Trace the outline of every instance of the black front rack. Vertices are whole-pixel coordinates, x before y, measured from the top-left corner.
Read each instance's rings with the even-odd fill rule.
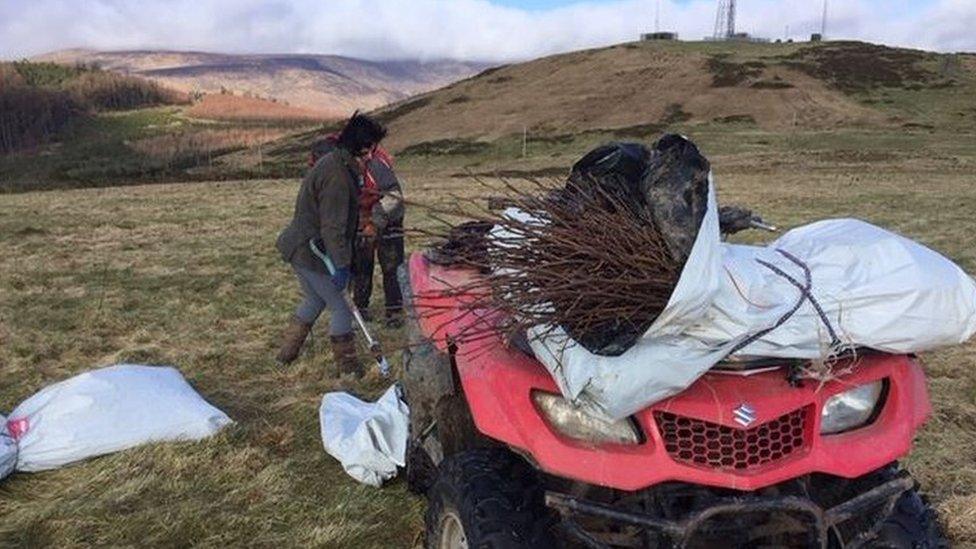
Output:
[[[577,541],[592,549],[606,549],[615,546],[598,539],[583,528],[577,518],[602,519],[616,525],[632,527],[664,535],[677,548],[693,547],[697,536],[705,534],[709,526],[721,517],[731,517],[752,514],[789,514],[805,518],[808,525],[807,533],[814,547],[827,548],[831,530],[845,522],[873,510],[879,518],[873,526],[858,533],[848,540],[838,540],[845,549],[859,549],[876,536],[884,521],[892,512],[900,496],[915,485],[910,478],[899,477],[871,489],[831,508],[825,509],[808,499],[796,496],[774,497],[730,498],[695,512],[681,520],[670,520],[618,509],[606,504],[583,500],[572,496],[555,492],[546,492],[545,504],[559,513],[563,530]]]

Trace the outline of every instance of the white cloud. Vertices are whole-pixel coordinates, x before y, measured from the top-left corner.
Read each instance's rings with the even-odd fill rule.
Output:
[[[531,11],[494,5],[487,0],[181,0],[0,0],[0,58],[14,58],[69,47],[105,49],[164,48],[235,52],[332,53],[374,59],[405,58],[453,58],[500,61],[523,59],[551,53],[632,40],[653,26],[655,0],[617,0],[583,3],[551,10]],[[863,39],[891,44],[949,50],[976,50],[976,1],[966,0],[832,0],[829,37]],[[783,37],[787,24],[795,38],[803,38],[820,29],[820,0],[742,0],[739,5],[739,29],[774,38]],[[684,38],[698,39],[711,33],[715,16],[715,0],[662,0],[662,27],[679,32]]]

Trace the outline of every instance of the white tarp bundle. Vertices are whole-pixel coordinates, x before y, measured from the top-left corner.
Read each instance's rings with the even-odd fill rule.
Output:
[[[18,451],[17,444],[7,428],[6,419],[3,415],[0,415],[0,480],[12,473],[16,467]]]
[[[565,397],[615,418],[625,417],[651,404],[681,392],[727,355],[816,359],[842,347],[864,347],[892,353],[918,352],[963,342],[976,333],[976,282],[954,263],[926,247],[878,227],[853,219],[826,220],[794,229],[764,248],[721,243],[715,194],[711,188],[707,213],[679,282],[665,310],[640,340],[620,357],[595,356],[557,329],[542,337],[544,326],[528,333],[535,354],[553,376]]]
[[[27,399],[12,412],[0,433],[0,479],[9,460],[12,445],[18,471],[37,471],[55,468],[88,458],[114,452],[152,442],[202,439],[211,436],[232,422],[224,413],[207,403],[174,368],[131,365],[117,365],[87,372],[47,387]]]
[[[409,430],[409,408],[400,398],[397,385],[392,385],[376,403],[364,402],[345,392],[326,393],[323,397],[319,412],[322,440],[326,451],[340,462],[347,473],[359,482],[376,487],[396,475],[398,466],[403,467],[405,463],[406,446]]]

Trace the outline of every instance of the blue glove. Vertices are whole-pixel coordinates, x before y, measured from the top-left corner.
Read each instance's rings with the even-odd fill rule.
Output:
[[[331,281],[337,290],[341,291],[345,290],[351,276],[351,272],[349,267],[342,267],[336,269],[335,273],[331,275]]]

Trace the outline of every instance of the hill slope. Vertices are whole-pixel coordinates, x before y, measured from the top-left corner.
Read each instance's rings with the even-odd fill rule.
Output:
[[[933,126],[976,127],[976,112],[969,99],[976,90],[976,56],[946,55],[848,42],[815,44],[663,43],[642,42],[558,55],[484,71],[477,76],[381,110],[391,125],[391,145],[394,149],[446,139],[490,141],[527,130],[530,136],[568,136],[585,132],[686,125],[748,123],[770,131],[868,127]]]
[[[51,141],[66,126],[72,122],[99,112],[119,111],[186,102],[186,98],[181,94],[142,79],[89,68],[69,67],[48,63],[15,62],[0,64],[0,156]]]
[[[36,60],[70,64],[96,64],[104,69],[143,76],[184,92],[216,93],[223,89],[272,98],[331,116],[344,116],[356,108],[371,109],[440,87],[484,69],[487,64],[450,61],[400,61],[374,62],[329,55],[236,55],[193,52],[153,51],[128,51],[106,52],[74,49],[37,56]]]

